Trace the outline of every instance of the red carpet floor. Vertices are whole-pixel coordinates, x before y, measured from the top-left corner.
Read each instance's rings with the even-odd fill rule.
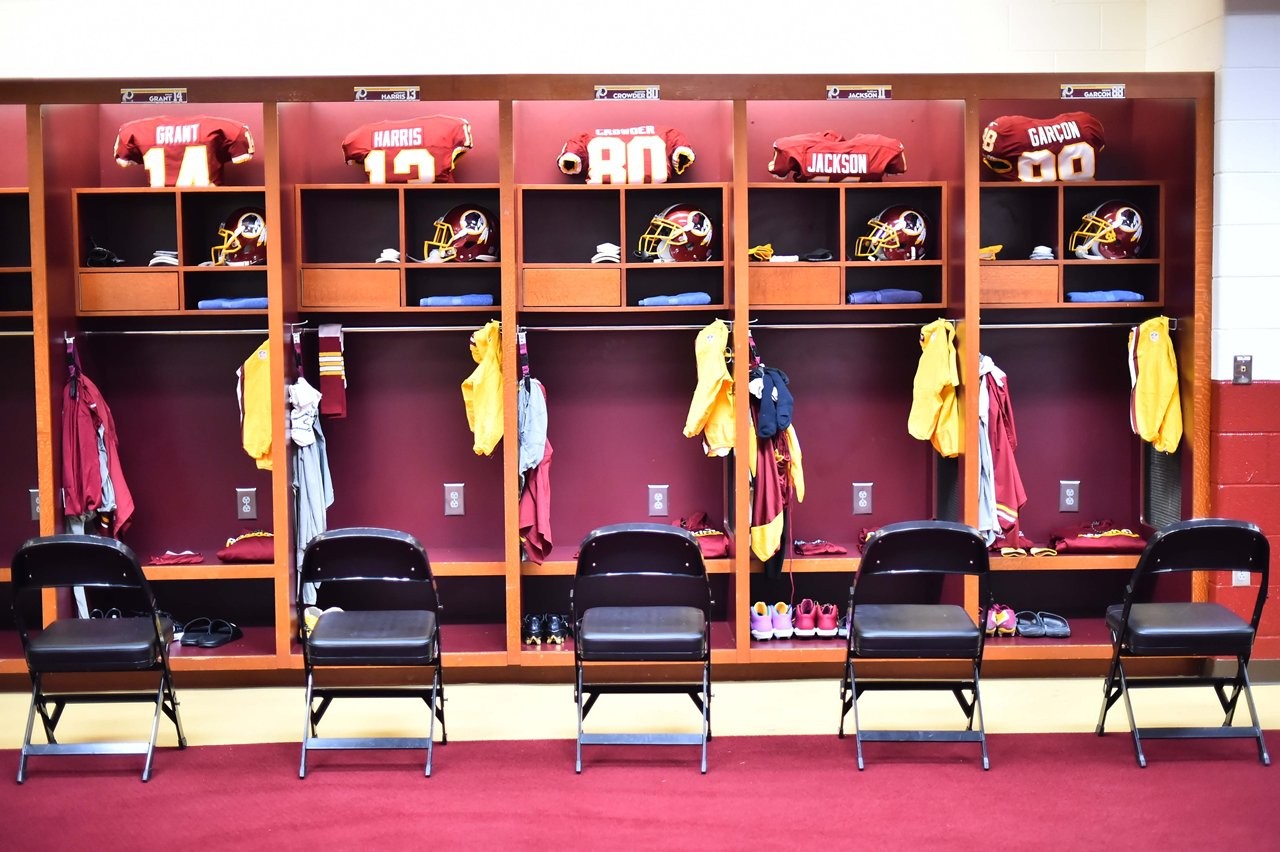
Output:
[[[1096,848],[1273,850],[1280,847],[1280,766],[1262,767],[1251,741],[1150,741],[1148,769],[1137,768],[1127,733],[1112,734],[1002,735],[988,738],[993,769],[983,773],[974,744],[866,744],[867,770],[856,771],[853,740],[833,736],[718,738],[711,743],[709,773],[700,776],[692,747],[597,747],[586,749],[582,776],[573,774],[573,741],[455,742],[436,748],[433,778],[423,778],[419,752],[316,752],[305,780],[296,778],[299,750],[295,743],[160,749],[150,783],[140,782],[141,758],[89,756],[33,758],[25,785],[15,785],[16,751],[0,751],[0,844],[9,849],[154,849],[207,852],[220,849],[500,849],[515,843],[532,852],[586,849],[721,849],[802,852],[873,848],[910,849],[1048,850]],[[1280,733],[1271,732],[1270,746],[1280,748]]]

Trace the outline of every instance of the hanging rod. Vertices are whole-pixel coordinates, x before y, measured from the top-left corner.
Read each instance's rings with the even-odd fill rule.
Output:
[[[28,330],[27,331],[21,330],[7,330],[5,331],[0,331],[0,337],[11,337],[24,336],[29,337],[33,336],[33,332]]]
[[[477,327],[470,325],[442,326],[348,326],[339,324],[343,333],[397,333],[462,331],[470,333],[475,331]],[[320,328],[302,328],[297,330],[303,333],[318,334]]]
[[[634,325],[603,325],[581,326],[519,326],[519,330],[528,331],[549,332],[566,331],[581,332],[604,331],[681,331],[686,330],[699,331],[705,328],[708,323],[698,324]],[[729,321],[725,321],[728,326],[733,324]]]
[[[884,329],[899,329],[906,328],[919,329],[928,323],[918,322],[899,322],[897,323],[825,323],[767,324],[752,324],[750,329],[799,330],[820,330],[824,329],[841,330]],[[945,320],[953,325],[958,321],[951,319]]]
[[[269,333],[267,329],[172,329],[132,330],[94,329],[81,330],[75,335],[69,336],[69,340],[74,340],[74,336],[121,335],[188,335],[197,336],[220,335],[261,335]]]
[[[978,326],[983,330],[999,330],[1003,329],[1016,330],[1086,329],[1117,328],[1132,328],[1142,324],[1138,322],[1126,322],[1111,321],[1107,322],[1039,323],[983,323]],[[1169,318],[1169,330],[1178,330],[1177,318]]]

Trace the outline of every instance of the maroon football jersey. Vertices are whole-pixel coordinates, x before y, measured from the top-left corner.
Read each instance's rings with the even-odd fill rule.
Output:
[[[113,154],[121,166],[142,165],[148,170],[151,187],[221,185],[223,163],[241,163],[251,159],[254,153],[254,143],[248,127],[237,120],[202,115],[198,116],[159,116],[127,122],[120,126]]]
[[[775,140],[768,171],[781,180],[793,175],[796,182],[859,182],[878,182],[887,174],[897,174],[906,172],[904,145],[899,139],[875,134],[857,134],[847,139],[832,131],[787,136]]]
[[[578,134],[566,142],[557,160],[561,172],[567,175],[583,175],[587,184],[616,184],[665,183],[672,173],[679,175],[694,161],[695,155],[683,133],[673,128],[649,125],[625,128],[600,128]]]
[[[983,131],[981,141],[984,165],[1002,179],[1034,183],[1043,182],[1093,180],[1096,173],[1096,156],[1105,147],[1102,123],[1090,114],[1078,111],[1041,119],[1017,115],[1002,116],[990,122]]]
[[[363,164],[370,184],[454,182],[453,172],[459,160],[473,145],[471,127],[467,119],[445,115],[431,115],[406,120],[373,122],[356,128],[342,142],[343,155],[349,164]]]

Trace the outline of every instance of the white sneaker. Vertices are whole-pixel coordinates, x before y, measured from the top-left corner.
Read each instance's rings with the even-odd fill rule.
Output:
[[[774,638],[791,638],[794,632],[791,607],[786,602],[778,602],[773,607],[771,612],[772,634]]]

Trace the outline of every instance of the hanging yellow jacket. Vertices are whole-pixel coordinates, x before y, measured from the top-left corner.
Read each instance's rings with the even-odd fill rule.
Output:
[[[1176,357],[1169,334],[1169,321],[1167,317],[1159,316],[1146,321],[1130,331],[1128,343],[1131,384],[1132,388],[1130,412],[1132,430],[1160,452],[1172,453],[1177,449],[1183,431]]]
[[[500,322],[494,319],[472,334],[470,340],[470,351],[477,366],[461,385],[468,425],[474,436],[473,450],[478,455],[489,455],[503,436],[504,425],[503,400],[502,348]]]
[[[257,467],[266,470],[272,469],[272,421],[271,398],[271,371],[269,341],[264,341],[237,371],[237,398],[240,411],[242,435],[242,445],[246,453],[254,459]]]
[[[958,457],[961,446],[961,424],[956,389],[960,384],[954,340],[955,329],[946,319],[939,319],[923,327],[921,334],[922,352],[913,384],[913,398],[908,420],[908,432],[918,440],[930,440],[937,451],[944,457]]]
[[[733,449],[735,441],[735,417],[733,403],[733,380],[726,363],[727,344],[729,329],[722,320],[716,319],[699,332],[695,347],[698,380],[690,406],[683,434],[691,438],[703,432],[705,452],[709,456],[725,456]]]

